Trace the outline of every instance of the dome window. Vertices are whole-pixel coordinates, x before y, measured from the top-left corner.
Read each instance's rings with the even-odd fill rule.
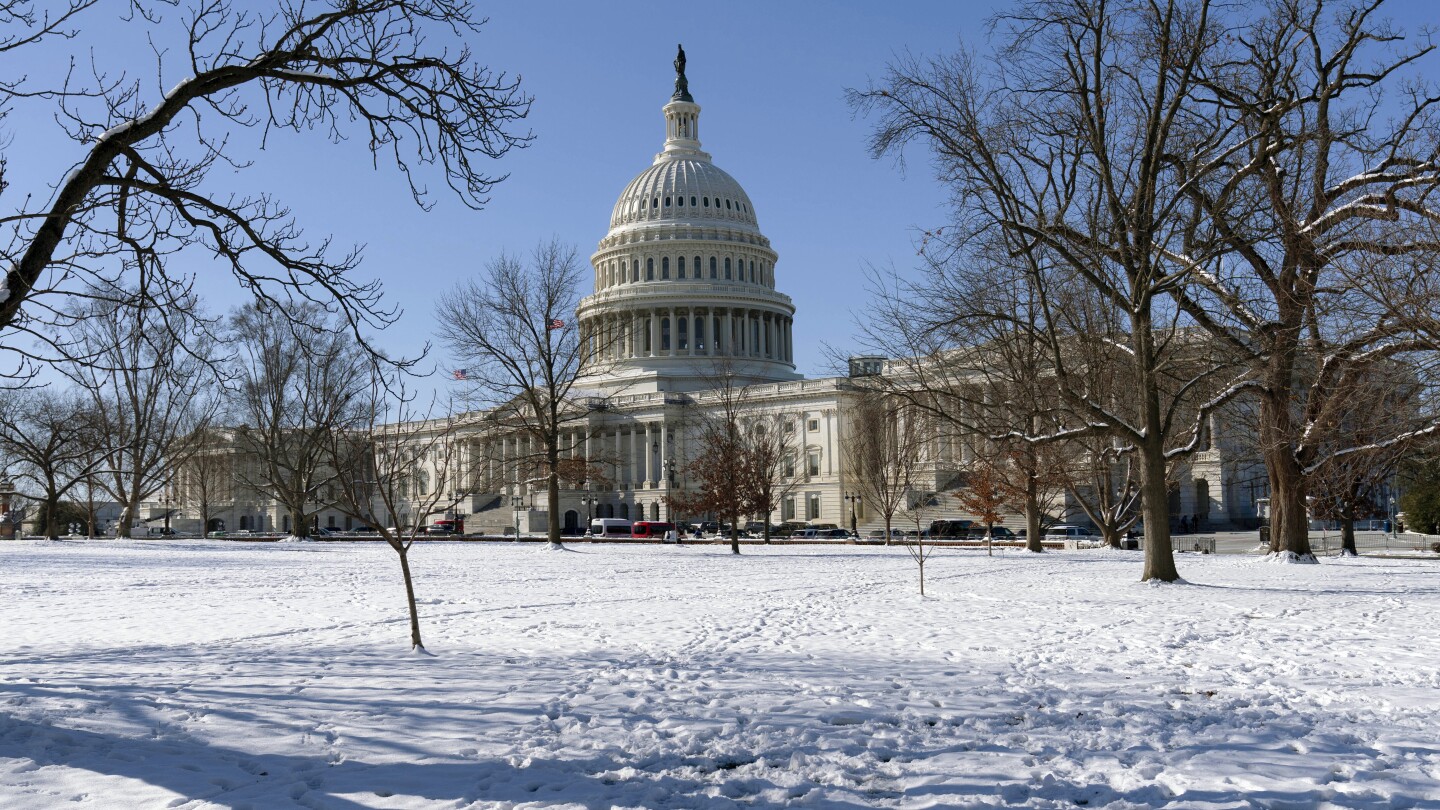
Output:
[[[731,210],[731,201],[727,199],[725,201],[725,205],[727,210]]]
[[[695,207],[697,203],[696,197],[691,195],[690,199],[690,203],[691,207]]]
[[[725,279],[729,280],[732,279],[732,271],[731,260],[728,256],[724,261],[724,265]]]
[[[664,202],[666,208],[671,207],[672,198],[670,196],[666,196]]]
[[[710,259],[710,279],[717,279],[717,259],[713,255]]]
[[[678,207],[684,207],[685,203],[685,199],[683,195],[679,195],[681,196],[677,196],[676,201]]]
[[[677,278],[683,280],[686,276],[686,261],[684,256],[679,256],[677,264]]]
[[[640,265],[639,265],[638,259],[633,261],[632,266],[631,282],[639,282],[639,272]]]
[[[661,279],[669,279],[670,275],[670,262],[669,257],[664,257],[662,260],[662,266]]]
[[[754,261],[752,260],[749,264],[749,279],[751,283],[756,283],[756,270]]]
[[[703,206],[704,207],[708,208],[710,204],[709,198],[707,197],[702,198]]]
[[[659,201],[658,197],[654,197],[656,198],[652,198],[652,209],[658,209],[659,205]]]
[[[649,281],[654,280],[655,276],[655,271],[653,258],[648,258],[646,264],[646,280]]]

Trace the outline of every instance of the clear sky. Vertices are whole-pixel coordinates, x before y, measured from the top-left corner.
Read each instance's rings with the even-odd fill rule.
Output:
[[[795,300],[796,365],[803,374],[825,373],[824,343],[848,347],[855,313],[865,307],[864,269],[868,264],[913,267],[918,229],[944,224],[944,196],[920,153],[904,176],[890,160],[873,161],[865,149],[870,123],[852,118],[843,91],[879,76],[897,51],[931,54],[985,41],[987,20],[1006,0],[909,2],[562,3],[509,0],[477,4],[490,22],[471,44],[481,62],[519,76],[536,101],[527,124],[536,137],[532,147],[511,153],[493,167],[511,176],[494,190],[489,208],[477,213],[439,192],[431,212],[418,211],[394,169],[373,169],[360,143],[330,144],[319,132],[272,137],[253,167],[232,178],[237,190],[269,189],[290,206],[310,234],[366,246],[362,276],[380,278],[405,315],[379,342],[396,353],[413,354],[434,335],[434,305],[441,295],[500,251],[527,251],[539,240],[557,236],[588,257],[607,229],[611,207],[629,179],[649,165],[664,140],[660,109],[672,93],[675,46],[685,44],[691,93],[702,107],[703,148],[748,190],[762,229],[778,253],[777,286]],[[30,105],[0,124],[10,144],[11,197],[29,191],[44,195],[78,157],[80,147],[61,138],[45,107]],[[6,73],[57,71],[73,55],[152,74],[150,52],[117,23],[118,5],[92,14],[108,25],[91,25],[78,41],[49,49],[50,64],[0,65]],[[243,295],[217,268],[195,265],[211,310],[226,310]],[[1440,19],[1440,2],[1411,0],[1396,4],[1392,16],[1409,26]],[[179,35],[178,14],[159,34]],[[211,188],[225,188],[232,179],[217,172]],[[444,369],[451,365],[438,348],[434,357]]]

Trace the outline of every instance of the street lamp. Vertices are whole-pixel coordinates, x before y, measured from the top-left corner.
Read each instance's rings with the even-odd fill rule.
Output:
[[[520,512],[521,508],[524,503],[524,499],[520,496],[512,496],[512,504],[515,514],[515,538],[518,542],[520,538]]]
[[[858,537],[857,522],[857,511],[863,497],[857,493],[855,494],[847,494],[843,496],[843,500],[849,504],[851,515],[851,532]]]

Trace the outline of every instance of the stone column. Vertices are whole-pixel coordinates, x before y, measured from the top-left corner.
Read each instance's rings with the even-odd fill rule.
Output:
[[[632,310],[630,320],[631,344],[628,356],[632,358],[639,357],[640,353],[639,345],[641,332],[640,327],[640,316],[638,310]]]
[[[643,448],[646,461],[646,471],[645,480],[652,489],[655,485],[656,481],[655,471],[656,463],[652,454],[653,452],[652,446],[654,442],[653,433],[653,427],[652,423],[646,422],[644,426],[644,443]]]

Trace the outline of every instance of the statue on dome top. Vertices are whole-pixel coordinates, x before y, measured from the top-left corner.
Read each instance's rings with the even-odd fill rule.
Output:
[[[678,52],[673,64],[676,71],[675,90],[671,100],[678,101],[693,102],[693,98],[690,94],[688,88],[688,81],[685,75],[686,56],[682,45],[677,45]]]

